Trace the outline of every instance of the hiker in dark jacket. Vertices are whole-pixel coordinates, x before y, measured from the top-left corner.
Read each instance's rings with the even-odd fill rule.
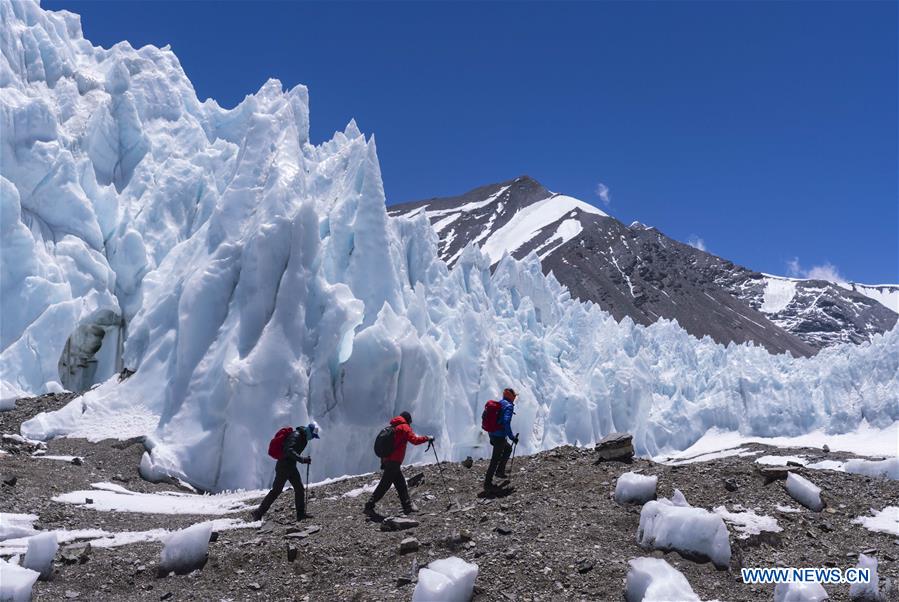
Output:
[[[252,514],[253,520],[260,520],[283,490],[285,485],[289,481],[294,490],[297,519],[299,521],[313,517],[305,513],[305,498],[303,484],[296,463],[311,464],[311,457],[301,455],[308,442],[319,437],[318,427],[314,422],[304,427],[300,426],[293,430],[284,440],[283,446],[284,452],[283,457],[276,462],[274,482],[270,491],[263,500],[258,508]]]
[[[499,429],[489,433],[490,443],[493,449],[489,466],[485,477],[484,490],[494,489],[493,477],[496,476],[502,479],[507,479],[506,466],[512,451],[512,446],[509,442],[518,444],[518,436],[512,433],[511,422],[514,411],[514,402],[517,396],[516,392],[510,388],[506,388],[500,401],[501,407],[498,419]]]
[[[434,437],[416,435],[411,428],[412,418],[409,412],[404,411],[398,416],[393,418],[390,423],[394,428],[394,445],[392,453],[381,460],[382,477],[371,497],[364,507],[364,512],[371,516],[376,514],[375,505],[386,493],[392,484],[395,487],[401,502],[405,514],[409,514],[418,510],[409,495],[407,484],[401,469],[401,465],[404,460],[407,442],[418,445],[428,442],[433,442]]]

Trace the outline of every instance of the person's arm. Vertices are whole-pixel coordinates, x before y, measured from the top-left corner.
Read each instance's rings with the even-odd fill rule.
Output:
[[[408,430],[407,436],[407,440],[414,445],[419,445],[428,442],[430,439],[430,437],[424,436],[420,436],[416,434],[412,431],[411,427],[407,426],[406,427]]]
[[[511,428],[511,422],[514,411],[514,404],[507,402],[504,407],[502,421],[504,428],[504,436],[511,440],[515,440],[515,436]]]
[[[303,463],[307,463],[307,459],[301,455],[302,451],[305,449],[306,443],[303,433],[297,432],[292,437],[288,437],[286,444],[285,456],[293,461]]]

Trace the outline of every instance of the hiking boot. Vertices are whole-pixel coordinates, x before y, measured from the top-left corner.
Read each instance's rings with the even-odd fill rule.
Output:
[[[305,512],[302,512],[304,513],[298,515],[297,518],[297,522],[298,522],[314,518],[314,515],[309,514]]]
[[[417,506],[412,501],[408,501],[410,502],[403,503],[403,513],[407,515],[418,512],[419,510]]]
[[[371,502],[367,502],[364,506],[363,513],[369,516],[373,516],[377,515],[375,508],[375,504]]]
[[[262,520],[262,515],[257,511],[259,510],[254,510],[250,513],[251,519],[251,521],[254,522]]]

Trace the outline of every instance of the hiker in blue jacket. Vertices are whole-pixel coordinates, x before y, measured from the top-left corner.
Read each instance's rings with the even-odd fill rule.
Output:
[[[509,387],[503,390],[503,396],[500,402],[501,407],[498,419],[499,429],[489,433],[490,444],[493,448],[491,459],[485,478],[484,489],[489,490],[494,488],[492,477],[496,476],[502,479],[507,479],[506,466],[512,451],[512,443],[518,444],[518,437],[512,432],[511,422],[514,411],[514,403],[517,396],[516,392]]]

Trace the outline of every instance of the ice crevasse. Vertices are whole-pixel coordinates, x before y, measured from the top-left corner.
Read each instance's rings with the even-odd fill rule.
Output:
[[[37,416],[21,427],[28,437],[149,435],[141,472],[150,479],[173,474],[207,490],[263,486],[272,475],[266,444],[278,427],[318,420],[323,438],[312,443],[312,480],[377,468],[370,442],[381,425],[402,410],[412,411],[416,431],[437,435],[442,460],[489,453],[479,420],[483,402],[508,385],[520,391],[514,422],[524,453],[566,444],[589,444],[610,431],[633,431],[639,453],[686,448],[711,426],[756,435],[795,435],[818,429],[845,433],[864,421],[883,428],[899,418],[899,330],[876,336],[867,344],[826,349],[811,360],[769,355],[764,349],[695,339],[669,320],[642,327],[575,300],[532,255],[520,261],[505,256],[491,274],[489,259],[473,246],[466,249],[451,271],[437,256],[437,239],[426,217],[388,218],[375,140],[364,136],[354,122],[319,146],[309,142],[309,98],[303,85],[286,91],[273,79],[231,110],[198,98],[175,56],[168,48],[96,47],[83,38],[77,15],[43,10],[34,2],[0,0],[2,44],[0,55],[0,202],[2,306],[0,362],[3,396],[99,385],[57,412]],[[123,381],[115,375],[122,367],[135,372]],[[407,457],[424,461],[420,448]]]

